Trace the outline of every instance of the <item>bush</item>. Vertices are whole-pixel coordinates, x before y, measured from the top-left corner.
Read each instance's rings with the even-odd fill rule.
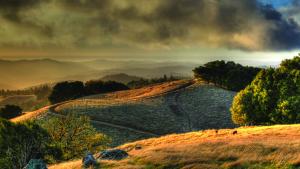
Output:
[[[88,117],[84,116],[77,116],[70,114],[63,118],[53,117],[49,119],[45,120],[41,122],[41,126],[46,129],[50,136],[53,141],[52,146],[57,148],[62,151],[62,155],[61,160],[67,160],[72,159],[78,157],[82,157],[87,151],[95,153],[105,148],[109,144],[111,140],[105,135],[97,132],[95,128],[91,125]]]
[[[204,66],[200,66],[196,68],[193,70],[195,78],[200,78],[210,83],[210,82],[221,87],[223,87],[227,89],[235,91],[239,91],[243,89],[249,84],[250,84],[257,74],[261,69],[252,67],[244,66],[237,64],[233,62],[226,62],[222,60],[223,61],[215,61],[206,63]]]
[[[300,57],[295,57],[294,59],[288,60],[283,61],[279,68],[275,69],[271,68],[263,70],[258,74],[253,82],[243,90],[238,93],[234,100],[231,108],[232,116],[233,121],[237,124],[275,124],[298,123],[300,122]]]
[[[0,111],[0,117],[7,119],[10,119],[18,116],[22,114],[22,110],[19,106],[13,105],[5,105],[5,107],[1,108]]]
[[[0,119],[0,168],[5,168],[9,169],[18,168],[22,168],[28,163],[30,159],[35,158],[42,158],[46,155],[47,149],[47,145],[49,142],[49,136],[46,131],[33,122],[29,122],[22,124],[14,124],[4,119]]]

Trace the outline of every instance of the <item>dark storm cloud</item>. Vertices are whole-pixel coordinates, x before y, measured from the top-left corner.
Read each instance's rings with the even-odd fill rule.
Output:
[[[0,0],[0,11],[4,17],[10,20],[18,22],[20,21],[19,11],[24,9],[32,7],[40,3],[40,0]]]
[[[26,35],[19,37],[14,37],[13,40],[8,39],[8,33],[14,34],[13,30],[11,25],[7,23],[4,31],[0,31],[0,35],[7,35],[7,38],[1,39],[0,44],[17,44],[22,46],[24,44],[43,46],[80,47],[86,48],[91,47],[95,48],[108,45],[115,46],[132,46],[145,48],[152,47],[156,48],[163,47],[191,46],[196,47],[210,46],[249,50],[283,50],[298,49],[300,46],[300,40],[299,25],[291,18],[287,18],[271,6],[265,5],[253,0],[230,1],[226,0],[119,0],[49,0],[45,1],[37,0],[12,0],[10,1],[0,0],[0,7],[2,18],[10,22],[14,22],[16,27],[20,25],[16,31],[25,33],[29,30],[35,30],[30,39]]]
[[[274,23],[274,27],[269,29],[268,33],[272,42],[273,42],[272,47],[276,49],[296,49],[300,47],[300,29],[299,25],[295,22],[295,20],[291,18],[287,19],[284,19],[281,13],[275,10],[272,6],[268,5],[261,7],[261,10],[264,15],[266,20],[272,21]]]

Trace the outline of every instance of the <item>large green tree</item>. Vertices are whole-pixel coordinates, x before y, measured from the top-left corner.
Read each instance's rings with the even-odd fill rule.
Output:
[[[269,68],[261,71],[256,77],[253,82],[249,85],[243,90],[238,93],[234,99],[231,109],[233,121],[237,124],[243,125],[246,124],[277,124],[296,123],[300,123],[300,57],[298,56],[292,59],[285,60],[281,63],[279,68],[275,69],[273,68]]]

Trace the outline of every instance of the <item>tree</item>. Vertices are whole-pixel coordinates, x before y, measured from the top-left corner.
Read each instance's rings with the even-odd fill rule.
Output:
[[[7,119],[10,119],[18,116],[22,114],[22,110],[19,106],[13,105],[5,105],[5,107],[1,108],[0,111],[0,117]]]
[[[286,60],[282,62],[279,68],[275,69],[271,68],[261,71],[256,77],[250,85],[249,85],[243,90],[238,93],[234,99],[231,109],[232,117],[233,121],[237,124],[243,125],[246,124],[275,124],[298,123],[300,122],[300,61],[300,57],[296,57],[290,60]]]
[[[91,125],[88,117],[84,116],[77,116],[73,114],[69,114],[65,117],[61,118],[57,117],[53,117],[49,119],[45,120],[41,122],[42,127],[47,130],[56,148],[57,146],[62,152],[62,160],[68,160],[77,157],[81,157],[88,151],[95,153],[105,148],[110,142],[110,138],[103,134],[97,132],[95,128]]]
[[[15,169],[22,168],[28,163],[30,159],[35,158],[42,158],[46,155],[47,149],[47,145],[50,141],[49,136],[45,130],[40,127],[40,126],[33,122],[27,122],[23,124],[15,124],[3,119],[0,119],[0,168]]]
[[[125,90],[127,90],[130,88],[128,87],[122,83],[117,82],[113,81],[108,81],[104,82],[100,80],[90,80],[85,83],[85,91],[87,95],[98,94],[110,92]]]
[[[85,91],[83,82],[77,81],[70,81],[72,82],[65,81],[67,82],[62,82],[58,83],[54,86],[50,95],[48,99],[53,104],[69,100],[75,99],[81,97],[85,95]]]
[[[207,81],[209,83],[213,83],[218,86],[226,88],[230,90],[237,91],[239,91],[243,89],[249,84],[250,84],[257,74],[261,69],[253,67],[245,66],[240,65],[230,61],[228,62],[221,60],[222,61],[217,61],[209,62],[203,65],[198,67],[193,70],[194,74],[194,77],[197,78]]]

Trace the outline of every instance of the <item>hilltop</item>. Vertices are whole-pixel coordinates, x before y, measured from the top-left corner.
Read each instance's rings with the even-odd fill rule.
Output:
[[[47,116],[63,116],[70,112],[76,114],[89,116],[94,126],[98,131],[106,134],[113,138],[112,146],[120,145],[129,141],[133,141],[145,138],[154,137],[174,133],[180,133],[199,130],[217,128],[233,128],[234,126],[231,120],[229,109],[234,96],[235,92],[228,91],[217,87],[213,85],[196,82],[189,80],[181,80],[148,86],[143,88],[117,92],[106,94],[94,95],[58,104],[33,112],[28,113],[12,121],[20,121],[30,119],[34,117],[42,115]]]
[[[153,138],[125,144],[116,148],[126,150],[129,154],[129,158],[121,161],[100,161],[103,168],[111,169],[180,169],[210,169],[233,168],[249,168],[253,169],[270,168],[280,168],[284,169],[292,168],[296,168],[300,166],[300,125],[277,125],[275,126],[243,127],[235,129],[230,129],[212,130],[208,130],[193,132],[182,134],[174,134],[165,136],[158,138]],[[79,169],[81,165],[80,160],[50,166],[49,169]],[[141,146],[140,150],[133,149],[136,145]],[[231,134],[237,130],[237,134]]]

